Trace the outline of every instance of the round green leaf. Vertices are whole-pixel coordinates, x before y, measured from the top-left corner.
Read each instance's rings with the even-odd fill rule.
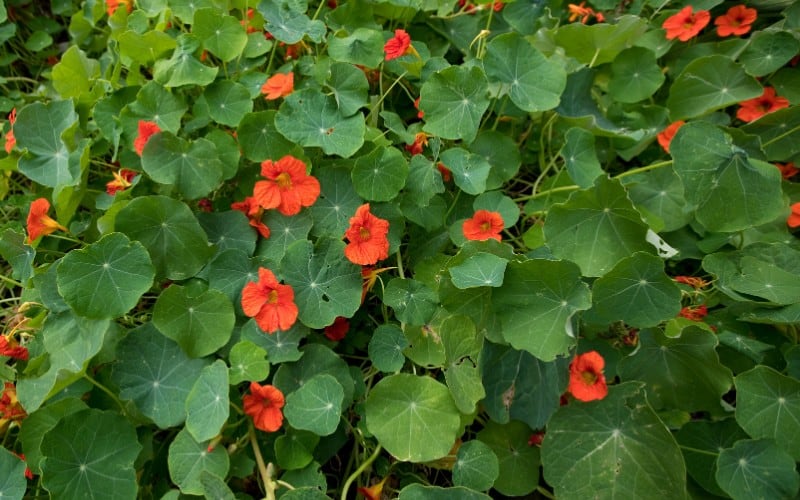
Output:
[[[145,65],[149,65],[160,59],[176,47],[177,44],[174,38],[163,32],[153,30],[140,34],[133,30],[129,30],[122,33],[118,39],[120,55],[122,58]]]
[[[50,430],[62,419],[66,416],[88,408],[82,400],[74,397],[69,397],[51,403],[28,415],[25,420],[25,426],[20,428],[19,439],[22,444],[28,466],[35,474],[41,474],[40,462],[43,457],[41,450],[41,443],[44,436]]]
[[[402,489],[399,493],[398,500],[452,500],[456,499],[461,500],[489,500],[492,498],[487,495],[462,486],[452,487],[429,486],[418,483],[412,483]]]
[[[315,89],[305,89],[294,92],[285,98],[275,117],[275,126],[284,137],[304,147],[320,147],[326,155],[336,155],[346,158],[351,156],[364,144],[365,124],[363,114],[357,114],[347,117],[343,116],[339,110],[335,97],[326,95]]]
[[[489,253],[479,252],[467,258],[464,262],[459,265],[449,268],[450,277],[456,288],[462,289],[486,286],[495,287],[502,287],[504,275],[508,261]]]
[[[128,105],[123,111],[123,125],[131,143],[137,135],[139,119],[156,122],[161,130],[176,134],[181,126],[181,119],[188,108],[179,93],[172,93],[156,82],[152,80],[143,86],[136,96],[136,100]]]
[[[78,118],[71,100],[51,102],[47,104],[36,102],[19,109],[14,127],[14,134],[17,141],[16,147],[21,150],[27,150],[30,154],[19,159],[18,166],[20,172],[31,180],[48,187],[54,187],[62,185],[73,185],[79,181],[82,167],[65,143],[63,137],[77,122]]]
[[[620,260],[638,251],[653,252],[653,247],[646,241],[647,227],[642,220],[640,215],[633,207],[624,189],[617,180],[599,177],[591,188],[573,193],[566,203],[556,204],[551,208],[545,221],[544,230],[547,243],[556,257],[570,260],[578,264],[584,276],[601,276],[610,270]]]
[[[57,280],[59,292],[72,309],[79,315],[92,318],[114,318],[124,315],[136,305],[143,294],[152,287],[155,271],[149,255],[140,242],[130,240],[122,233],[111,233],[85,248],[69,252],[61,261],[57,269]]]
[[[736,421],[752,438],[772,438],[796,460],[800,459],[800,382],[790,377],[785,376],[766,366],[761,365],[737,376],[735,382],[737,392]]]
[[[499,473],[493,484],[494,489],[504,495],[511,496],[522,496],[531,493],[539,482],[540,452],[538,448],[527,444],[531,434],[530,428],[521,422],[513,421],[505,425],[500,425],[490,420],[485,427],[477,435],[478,439],[489,447],[497,457],[499,466]]]
[[[119,211],[115,220],[116,229],[144,245],[150,254],[158,276],[174,280],[181,280],[194,276],[210,259],[214,252],[208,243],[207,237],[188,206],[181,202],[165,196],[146,196],[136,198]]]
[[[3,447],[0,451],[0,499],[5,500],[23,500],[27,489],[27,480],[25,476],[26,462]]]
[[[492,487],[499,474],[499,462],[497,456],[487,444],[477,440],[473,440],[462,444],[459,448],[453,470],[453,483],[457,486],[463,486],[472,490],[485,491]]]
[[[734,445],[737,441],[748,438],[747,434],[737,425],[735,419],[729,418],[724,420],[712,422],[706,421],[692,421],[684,424],[676,434],[676,438],[681,447],[686,462],[688,474],[701,486],[709,492],[719,496],[726,496],[720,488],[715,478],[718,456],[721,451]]]
[[[473,153],[483,157],[490,165],[491,169],[486,182],[486,190],[499,189],[506,182],[515,176],[521,164],[521,157],[519,149],[513,139],[508,135],[492,130],[484,130],[479,133],[475,140],[469,146],[469,150]]]
[[[189,142],[175,136],[167,132],[162,132],[151,137],[144,148],[142,156],[142,166],[145,172],[155,181],[162,184],[174,184],[182,195],[189,199],[195,199],[206,195],[212,190],[219,185],[222,179],[223,167],[219,159],[214,143],[202,138]]]
[[[289,470],[296,470],[304,468],[311,464],[314,458],[313,452],[320,440],[319,436],[311,432],[289,428],[285,434],[278,437],[275,441],[274,446],[277,463],[281,468]]]
[[[592,322],[609,324],[621,320],[633,327],[642,328],[657,326],[660,322],[675,317],[681,309],[681,291],[664,272],[664,263],[660,257],[638,251],[630,257],[620,260],[611,271],[595,281],[592,288]]]
[[[397,372],[402,368],[405,362],[405,358],[403,351],[410,346],[403,332],[397,325],[389,324],[385,324],[378,327],[374,332],[370,340],[368,349],[369,357],[375,367],[384,372]]]
[[[481,119],[489,104],[488,93],[488,84],[484,72],[476,65],[468,69],[460,66],[452,66],[435,73],[423,84],[420,93],[420,110],[424,112],[425,124],[422,129],[433,135],[448,139],[462,139],[469,144],[477,134]]]
[[[238,83],[228,80],[220,80],[213,83],[207,87],[203,95],[207,102],[211,118],[219,124],[235,127],[239,124],[244,116],[252,111],[253,105],[248,89],[244,86]]]
[[[241,333],[241,339],[252,342],[267,352],[269,362],[275,364],[296,361],[302,357],[302,353],[298,349],[299,344],[308,334],[308,328],[300,323],[295,323],[292,328],[286,331],[279,331],[273,334],[265,334],[257,325],[254,320],[250,319],[242,328]]]
[[[214,6],[213,5],[213,0],[170,0],[169,5],[175,15],[187,24],[191,24],[193,21],[194,15],[197,10]]]
[[[309,240],[298,241],[290,246],[281,262],[280,270],[285,282],[293,287],[295,294],[295,301],[299,310],[298,319],[309,328],[323,328],[332,323],[337,316],[351,317],[361,304],[361,280],[360,268],[343,258],[345,244],[340,240],[323,238],[318,241],[316,249]]]
[[[228,369],[224,361],[218,359],[213,363],[202,370],[189,393],[185,403],[186,415],[186,429],[196,441],[201,442],[212,439],[219,434],[229,415],[229,390]]]
[[[715,349],[719,342],[714,334],[696,327],[689,327],[677,338],[668,338],[658,330],[645,330],[639,333],[639,346],[633,355],[623,358],[619,363],[617,369],[622,380],[639,380],[648,384],[648,399],[655,409],[676,408],[688,411],[704,411],[720,412],[721,396],[730,390],[732,379],[731,370],[721,364]]]
[[[729,232],[741,230],[768,222],[781,215],[785,209],[780,183],[781,179],[780,172],[772,165],[749,157],[745,151],[733,143],[732,138],[718,127],[707,122],[692,122],[679,130],[669,147],[674,160],[674,168],[684,185],[685,198],[695,210],[695,217],[708,231]]]
[[[582,188],[587,188],[593,185],[596,178],[605,174],[597,157],[595,146],[595,136],[590,132],[582,128],[574,127],[569,129],[565,135],[566,142],[560,154],[564,159],[569,176],[575,183]]]
[[[41,449],[45,458],[42,463],[42,484],[53,496],[61,498],[125,498],[136,499],[138,489],[134,462],[141,449],[135,430],[126,418],[114,412],[89,409],[68,415],[43,437]]]
[[[351,34],[337,33],[345,36],[332,36],[328,38],[328,53],[333,60],[356,65],[360,65],[369,68],[377,68],[384,58],[383,46],[385,42],[382,33],[377,30],[362,28],[357,28]]]
[[[747,500],[755,498],[794,498],[800,488],[800,477],[795,467],[795,459],[770,440],[740,440],[730,448],[721,451],[718,460],[716,478],[721,488],[735,500]]]
[[[239,211],[232,210],[223,212],[198,212],[196,216],[202,228],[207,235],[210,243],[217,247],[217,257],[226,250],[237,249],[248,257],[254,253],[259,235],[249,223],[246,215]]]
[[[549,110],[558,106],[561,94],[566,86],[567,74],[562,64],[551,62],[519,34],[513,32],[496,36],[487,44],[484,65],[489,82],[502,84],[501,90],[508,93],[511,100],[516,106],[525,111],[534,112]]]
[[[693,118],[742,101],[760,96],[763,90],[754,78],[746,74],[741,66],[729,58],[722,55],[711,55],[695,59],[687,65],[672,85],[666,104],[670,111],[670,118],[674,120]]]
[[[355,67],[351,64],[337,62],[330,65],[326,86],[332,91],[337,103],[340,112],[342,116],[349,116],[354,114],[363,106],[368,105],[367,96],[369,89],[369,85],[365,73],[360,69]]]
[[[287,396],[284,412],[288,422],[293,428],[311,431],[320,436],[326,436],[332,434],[338,426],[341,418],[341,411],[344,395],[343,387],[332,375],[321,374],[313,377],[296,390]]]
[[[153,324],[167,337],[177,342],[190,357],[201,357],[212,353],[227,343],[230,338],[235,322],[235,314],[232,304],[225,294],[214,289],[209,289],[196,296],[187,288],[173,284],[161,293],[155,304],[153,312]]]
[[[398,374],[384,378],[372,388],[366,402],[367,428],[391,454],[399,460],[421,462],[433,460],[446,456],[454,444],[461,427],[459,413],[447,388],[432,378],[407,374]]]
[[[61,55],[60,60],[52,69],[52,76],[53,86],[63,99],[78,98],[90,91],[96,78],[100,77],[100,66],[98,61],[90,58],[81,50],[76,45],[72,45]]]
[[[756,33],[751,37],[750,42],[741,55],[739,59],[748,74],[758,77],[770,74],[784,66],[800,51],[800,43],[789,31],[777,31],[773,32],[761,31]]]
[[[614,23],[600,23],[589,25],[575,22],[550,30],[555,32],[553,38],[558,47],[563,48],[567,56],[575,58],[580,62],[591,67],[612,61],[625,49],[635,44],[648,28],[648,23],[646,19],[631,15],[625,15],[616,19]]]
[[[248,340],[242,340],[232,347],[229,355],[230,365],[229,381],[230,385],[236,385],[245,381],[264,380],[268,377],[270,367],[266,350],[260,347],[256,344]]]
[[[395,314],[400,321],[414,325],[424,325],[433,315],[436,309],[438,301],[438,295],[424,284],[412,279],[394,278],[388,284],[384,292],[384,303],[394,310]]]
[[[408,163],[401,152],[392,146],[385,148],[377,148],[367,155],[357,159],[351,172],[352,182],[357,193],[363,198],[370,201],[389,201],[396,197],[405,184],[409,171]]]
[[[210,473],[219,477],[225,477],[229,469],[229,458],[225,446],[218,446],[209,452],[207,443],[199,443],[193,439],[185,427],[177,435],[169,446],[168,459],[168,468],[171,480],[179,487],[182,493],[194,495],[204,495],[204,490],[201,478],[204,472]]]
[[[344,168],[337,168],[327,167],[315,172],[321,186],[321,193],[319,199],[310,209],[313,220],[312,235],[317,236],[323,235],[339,239],[349,226],[349,220],[363,201],[356,192],[351,181],[349,170]]]
[[[573,262],[538,259],[520,263],[512,262],[508,264],[503,286],[493,292],[493,304],[501,320],[503,338],[516,348],[525,350],[544,361],[549,361],[566,354],[576,341],[572,329],[572,317],[577,311],[589,309],[590,303],[589,289],[581,280],[580,270]]]
[[[232,304],[240,304],[240,294],[246,283],[250,281],[257,281],[259,264],[255,259],[249,258],[247,254],[237,249],[230,249],[218,254],[207,266],[209,287],[225,294]]]
[[[634,103],[650,97],[661,87],[665,80],[665,76],[656,61],[656,54],[649,50],[642,47],[632,47],[621,52],[615,59],[611,67],[612,75],[608,85],[610,94],[616,101],[626,103]]]
[[[792,106],[768,114],[757,120],[742,126],[741,130],[748,134],[753,134],[760,137],[763,149],[769,161],[782,161],[800,153],[800,142],[798,138],[800,134],[800,106]]]
[[[297,43],[307,36],[313,41],[319,43],[326,31],[324,23],[319,20],[312,20],[304,13],[307,7],[305,2],[294,2],[287,0],[272,1],[262,0],[258,5],[258,10],[265,18],[265,29],[271,33],[276,39],[289,45]]]
[[[650,214],[648,221],[650,226],[656,231],[674,231],[686,225],[693,218],[687,207],[687,203],[684,197],[684,188],[680,178],[672,168],[660,168],[648,172],[627,176],[624,182],[630,198],[634,205],[640,212]],[[653,216],[658,217],[660,223],[657,227],[651,220]]]
[[[295,145],[280,134],[275,126],[275,119],[276,111],[270,110],[247,114],[241,119],[237,132],[237,137],[245,158],[257,162],[261,162],[267,159],[279,159],[293,151]]]
[[[352,402],[355,390],[348,366],[341,357],[328,348],[320,344],[309,344],[304,347],[301,358],[297,361],[290,363],[282,363],[274,375],[273,384],[285,394],[289,394],[299,389],[316,376],[326,374],[336,379],[343,389],[343,396],[341,409],[345,408]]]
[[[297,214],[290,216],[285,216],[275,209],[266,213],[262,220],[270,229],[271,233],[269,238],[260,240],[255,254],[260,258],[275,262],[280,262],[290,245],[297,241],[306,240],[310,231],[316,222],[309,211],[304,210]]]
[[[561,407],[553,416],[547,426],[547,432],[541,449],[545,480],[554,487],[555,496],[559,498],[617,497],[636,498],[686,498],[686,470],[680,450],[672,435],[647,403],[642,384],[625,383],[609,388],[609,393],[604,399],[587,403],[576,403]]]
[[[492,166],[481,156],[471,153],[464,149],[456,147],[447,150],[442,153],[440,158],[442,163],[452,172],[454,183],[465,192],[469,194],[476,195],[483,193],[486,188],[486,182]]]
[[[223,15],[215,8],[204,8],[195,11],[193,20],[192,33],[202,41],[204,48],[217,57],[226,62],[240,56],[247,43],[247,38],[244,28],[235,17],[227,15]]]
[[[202,359],[190,359],[178,345],[158,332],[149,322],[141,327],[130,332],[117,346],[117,362],[113,365],[112,380],[120,389],[120,399],[133,401],[137,408],[160,428],[167,428],[181,424],[185,418],[185,407],[184,402],[206,363]]]
[[[431,198],[438,193],[443,193],[445,189],[441,173],[437,169],[432,162],[423,155],[420,154],[412,156],[408,166],[408,174],[404,188],[404,192],[408,198],[414,202],[416,208],[429,206]]]

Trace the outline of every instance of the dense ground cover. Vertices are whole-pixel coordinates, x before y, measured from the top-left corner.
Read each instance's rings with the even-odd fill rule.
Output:
[[[792,230],[800,225],[800,191],[794,162],[800,159],[800,5],[792,2],[584,2],[432,0],[105,0],[6,1],[0,12],[0,110],[5,116],[0,157],[0,296],[4,327],[0,342],[0,497],[109,498],[354,498],[481,498],[530,495],[551,498],[792,498],[798,494],[800,449],[800,247]]]

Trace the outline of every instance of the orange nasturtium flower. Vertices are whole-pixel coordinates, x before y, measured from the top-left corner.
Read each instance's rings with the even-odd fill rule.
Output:
[[[28,242],[29,244],[36,240],[41,236],[50,234],[58,230],[67,232],[66,228],[47,215],[50,208],[50,204],[48,200],[44,198],[38,198],[32,202],[29,213],[27,217],[27,222]]]
[[[106,183],[106,193],[112,196],[119,192],[131,187],[133,179],[138,175],[138,172],[126,168],[122,168],[117,172],[111,173],[115,179]]]
[[[787,225],[792,228],[800,227],[800,202],[791,205],[791,213],[787,219]]]
[[[25,361],[29,360],[29,352],[27,348],[19,344],[13,335],[0,335],[0,356],[4,356]]]
[[[138,134],[134,141],[134,149],[139,156],[141,156],[144,148],[152,135],[161,132],[161,130],[157,123],[151,121],[141,120],[138,123]]]
[[[301,207],[308,207],[314,204],[320,193],[320,184],[316,178],[307,174],[304,162],[290,155],[286,155],[276,162],[269,160],[262,162],[261,174],[266,180],[256,182],[254,189],[254,197],[262,208],[267,209],[277,208],[280,213],[287,216],[295,215],[300,212]]]
[[[670,150],[669,148],[672,140],[679,128],[685,124],[685,121],[679,120],[672,123],[668,126],[661,132],[657,136],[657,140],[659,144],[664,150],[665,152],[669,154]]]
[[[708,313],[707,306],[703,305],[697,306],[688,306],[681,308],[678,316],[694,321],[702,321]]]
[[[416,51],[411,44],[411,38],[405,30],[401,29],[397,29],[394,36],[387,41],[384,46],[385,58],[386,61],[392,60],[408,54],[416,54]]]
[[[105,0],[106,6],[106,11],[108,16],[112,16],[119,7],[119,6],[124,5],[129,14],[132,10],[132,0]]]
[[[381,500],[384,486],[389,476],[386,476],[380,481],[376,483],[369,487],[359,487],[357,491],[359,493],[367,500]]]
[[[696,289],[704,288],[710,284],[703,279],[698,277],[686,276],[676,276],[673,278],[675,282],[688,285]]]
[[[585,1],[583,1],[579,4],[568,4],[568,9],[570,13],[568,20],[571,23],[579,18],[581,19],[581,23],[586,24],[593,15],[599,23],[604,21],[604,17],[602,13],[595,12],[591,7],[585,7]]]
[[[783,164],[781,163],[776,163],[774,164],[779,170],[783,179],[787,180],[797,175],[800,171],[794,164],[793,162]]]
[[[369,203],[359,206],[353,217],[349,219],[350,226],[345,232],[344,236],[349,241],[344,251],[346,258],[355,264],[365,266],[372,265],[388,257],[389,244],[388,240],[389,222],[370,213]]]
[[[279,330],[284,331],[290,329],[297,319],[298,309],[294,301],[294,291],[290,285],[279,284],[275,276],[271,270],[261,267],[258,272],[259,278],[257,282],[249,282],[243,287],[241,302],[244,313],[249,317],[253,317],[260,328],[264,331],[271,334]]]
[[[748,8],[744,5],[738,5],[730,8],[725,15],[717,17],[714,22],[717,27],[717,32],[720,37],[724,37],[732,35],[740,36],[749,32],[752,24],[757,18],[757,13],[756,9]]]
[[[247,197],[241,202],[235,202],[231,204],[231,209],[243,212],[248,217],[250,226],[254,227],[262,237],[269,238],[271,233],[269,228],[263,223],[262,218],[264,209],[260,206],[254,197]]]
[[[16,120],[16,108],[14,108],[8,116],[8,120],[11,126],[12,126],[9,130],[5,135],[5,150],[7,154],[10,154],[16,144],[16,139],[13,130],[13,126]]]
[[[467,219],[462,226],[463,235],[469,240],[478,241],[484,241],[490,239],[501,241],[500,233],[504,226],[504,222],[501,216],[498,212],[485,210],[481,209],[476,211],[471,219]]]
[[[330,341],[339,341],[344,339],[350,327],[349,321],[345,317],[337,316],[332,324],[325,327],[324,330],[324,334]]]
[[[736,117],[743,121],[748,122],[754,121],[769,113],[788,107],[790,104],[786,98],[777,96],[774,88],[770,87],[765,87],[761,96],[740,102],[740,108],[737,110]]]
[[[245,394],[242,398],[244,412],[253,418],[254,425],[256,428],[265,432],[275,432],[282,426],[283,420],[283,416],[282,409],[285,403],[285,399],[283,393],[277,388],[271,385],[261,385],[256,382],[251,382],[250,387],[250,394]]]
[[[608,390],[605,378],[603,373],[604,365],[604,360],[600,354],[595,351],[590,351],[585,353],[576,355],[569,367],[570,375],[568,389],[571,394],[577,399],[584,402],[603,399],[607,395]]]
[[[23,420],[27,414],[17,398],[16,388],[14,383],[6,381],[3,386],[3,390],[0,396],[0,432],[1,434],[10,422]]]
[[[294,89],[294,75],[292,71],[287,74],[277,73],[271,77],[262,85],[261,90],[262,94],[265,94],[265,99],[270,100],[275,100],[290,95]]]
[[[706,10],[701,10],[694,12],[692,6],[686,6],[676,14],[666,19],[662,26],[666,31],[666,39],[671,40],[677,38],[681,41],[685,42],[696,36],[710,21],[710,12]]]

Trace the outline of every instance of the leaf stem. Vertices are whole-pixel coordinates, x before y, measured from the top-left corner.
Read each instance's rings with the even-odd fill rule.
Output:
[[[119,407],[122,415],[127,415],[124,404],[122,403],[116,395],[102,384],[98,382],[87,373],[83,372],[83,378],[102,391],[114,401]]]
[[[556,497],[550,492],[542,486],[541,485],[537,487],[536,492],[547,498],[555,500]]]
[[[691,447],[680,445],[679,446],[680,448],[691,452],[710,456],[717,457],[719,456],[719,454],[706,450],[699,449]]]
[[[341,500],[347,500],[347,494],[350,486],[357,477],[372,464],[379,455],[382,450],[382,446],[378,444],[372,455],[359,466],[347,479],[343,487],[341,496]]]
[[[275,493],[276,485],[272,478],[272,464],[266,465],[260,450],[255,433],[254,427],[250,423],[248,431],[250,443],[253,450],[259,472],[263,481],[265,492],[265,500],[275,500]]]
[[[394,86],[396,86],[408,72],[404,71],[402,74],[397,77],[385,92],[382,92],[381,97],[375,102],[370,111],[365,118],[365,122],[368,122],[370,118],[374,113],[376,109],[380,106]]]
[[[22,283],[12,279],[2,274],[0,274],[0,280],[4,281],[16,287],[22,287],[23,285]]]

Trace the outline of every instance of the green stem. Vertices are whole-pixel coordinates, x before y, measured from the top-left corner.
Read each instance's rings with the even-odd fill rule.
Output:
[[[396,254],[398,274],[401,279],[405,279],[404,271],[401,254],[399,250],[398,250]]]
[[[681,445],[679,445],[680,448],[691,452],[710,456],[717,457],[719,456],[719,454],[706,450],[699,449]]]
[[[365,119],[367,123],[377,108],[380,106],[394,86],[396,86],[407,73],[405,70],[401,75],[398,76],[385,92],[382,92],[380,99],[374,104]]]
[[[671,160],[667,160],[655,163],[642,167],[635,168],[621,173],[614,177],[616,179],[620,179],[627,176],[634,175],[645,172],[672,165],[673,161]]]
[[[775,142],[782,139],[791,134],[797,132],[800,128],[800,126],[799,126],[792,129],[769,140],[762,144],[762,148],[765,148]]]
[[[539,494],[547,498],[555,500],[556,497],[550,492],[543,487],[542,486],[538,486],[536,490]]]
[[[347,500],[347,495],[349,488],[355,479],[375,461],[379,455],[382,449],[382,447],[379,443],[372,455],[357,468],[347,479],[343,487],[341,496],[341,500]]]
[[[265,495],[266,500],[275,500],[275,490],[277,486],[272,479],[271,468],[271,463],[268,467],[265,463],[259,447],[253,426],[249,424],[249,438],[256,460],[258,469],[264,483]]]
[[[4,275],[0,274],[0,280],[4,281],[16,287],[22,287],[23,285],[22,283],[12,279]]]
[[[30,78],[19,76],[21,77],[0,77],[1,80],[5,82],[12,82],[17,81],[35,84],[38,84],[39,82]]]
[[[95,380],[89,375],[84,372],[83,377],[93,385],[102,391],[114,401],[119,407],[122,414],[125,415],[127,414],[125,408],[123,404],[115,394],[103,385]]]

